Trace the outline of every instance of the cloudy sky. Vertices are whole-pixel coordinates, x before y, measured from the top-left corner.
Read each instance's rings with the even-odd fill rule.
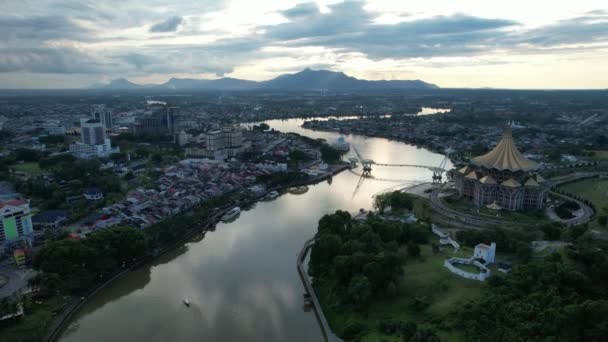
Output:
[[[283,73],[295,72],[307,67],[340,71],[356,77],[370,79],[420,79],[445,87],[556,88],[608,88],[608,0],[551,1],[539,0],[490,1],[486,0],[357,1],[227,0],[153,0],[137,1],[115,0],[94,1],[84,0],[1,0],[0,5],[0,88],[76,88],[124,77],[139,83],[161,83],[172,77],[215,78],[225,76],[263,81]]]

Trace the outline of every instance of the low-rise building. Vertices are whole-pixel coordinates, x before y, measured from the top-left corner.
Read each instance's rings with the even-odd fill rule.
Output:
[[[87,188],[83,193],[84,198],[91,201],[98,201],[103,199],[103,194],[102,190],[92,187],[91,188]]]
[[[68,219],[69,215],[69,210],[47,210],[34,215],[32,218],[33,227],[40,230],[45,229],[55,229],[59,227]]]

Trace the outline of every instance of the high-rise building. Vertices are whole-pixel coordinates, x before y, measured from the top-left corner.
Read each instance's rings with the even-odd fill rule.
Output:
[[[98,157],[104,157],[120,150],[116,149],[112,149],[110,139],[105,136],[105,130],[100,121],[94,119],[86,118],[81,120],[81,142],[69,145],[69,151],[78,157],[86,159]]]
[[[104,143],[105,137],[105,132],[103,124],[99,120],[93,119],[85,119],[80,119],[81,125],[81,141],[83,144],[94,145],[100,145]]]
[[[232,127],[228,127],[221,130],[209,132],[204,135],[205,146],[204,150],[197,148],[191,148],[186,150],[186,154],[189,155],[203,156],[217,159],[221,159],[227,157],[232,157],[244,151],[245,147],[243,146],[242,129]]]
[[[151,107],[152,111],[147,113],[143,116],[138,118],[132,127],[134,133],[138,135],[143,135],[147,134],[152,135],[173,135],[178,133],[177,125],[177,117],[178,107],[167,107],[156,105]]]
[[[20,199],[12,199],[14,200],[0,201],[0,244],[4,245],[8,243],[19,241],[31,241],[33,238],[33,228],[29,204],[26,200]]]
[[[109,109],[104,105],[98,105],[94,110],[92,114],[93,119],[100,121],[102,125],[103,125],[105,129],[111,129],[113,125],[113,114],[111,110]]]
[[[174,134],[175,132],[176,121],[177,117],[178,107],[167,107],[165,117],[163,122],[167,130],[170,134]]]

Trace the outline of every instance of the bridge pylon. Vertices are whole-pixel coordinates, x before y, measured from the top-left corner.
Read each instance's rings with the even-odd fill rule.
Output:
[[[365,176],[367,176],[371,175],[372,168],[371,164],[372,166],[373,163],[367,160],[363,160],[362,163],[363,169],[363,173],[361,173]]]

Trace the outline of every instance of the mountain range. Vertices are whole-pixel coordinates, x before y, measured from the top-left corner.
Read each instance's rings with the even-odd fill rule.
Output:
[[[91,87],[93,89],[189,89],[214,90],[243,90],[266,89],[295,90],[374,90],[397,89],[401,90],[414,89],[439,89],[437,85],[418,80],[385,80],[375,81],[359,79],[349,76],[341,72],[336,72],[325,70],[312,70],[308,68],[300,72],[292,74],[284,74],[270,80],[260,82],[233,78],[207,79],[173,78],[162,84],[150,84],[142,85],[131,82],[124,78],[115,79],[108,84],[98,84]]]

